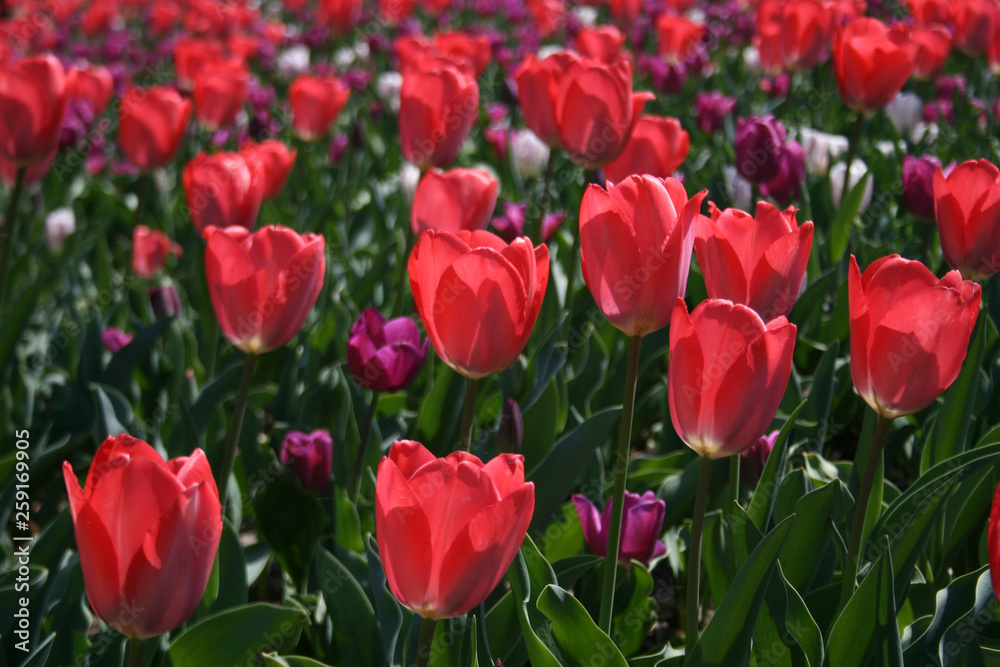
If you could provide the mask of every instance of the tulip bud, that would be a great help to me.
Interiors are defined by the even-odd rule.
[[[504,202],[503,207],[503,215],[495,217],[491,222],[492,225],[497,232],[507,243],[511,243],[517,238],[524,235],[524,230],[527,208],[527,203]]]
[[[533,131],[526,129],[510,131],[510,151],[513,169],[524,178],[537,178],[543,174],[550,156],[550,149]]]
[[[521,453],[523,438],[523,421],[518,402],[512,398],[507,398],[504,404],[501,416],[501,421],[496,434],[496,442],[498,453]]]
[[[825,133],[809,128],[802,127],[798,131],[799,140],[804,153],[806,167],[810,173],[822,177],[828,174],[831,159],[838,160],[849,148],[847,137]]]
[[[409,385],[419,373],[425,360],[429,342],[426,338],[422,343],[416,322],[405,316],[388,321],[376,308],[367,308],[351,326],[347,347],[347,356],[349,371],[360,386],[376,391],[397,391]]]
[[[755,488],[758,482],[779,434],[780,430],[775,430],[770,433],[761,437],[748,449],[741,453],[740,480],[746,487]]]
[[[786,133],[785,126],[772,115],[766,115],[738,119],[736,131],[736,166],[742,176],[751,182],[760,183],[770,180],[778,174],[781,165],[780,159],[783,152]]]
[[[923,102],[919,95],[908,92],[900,92],[885,108],[885,112],[896,129],[900,136],[907,136],[921,119],[923,111]]]
[[[713,133],[723,128],[725,116],[731,113],[736,103],[735,98],[726,96],[717,91],[706,92],[697,92],[695,99],[695,106],[698,125],[705,133]]]
[[[61,252],[69,235],[75,231],[75,215],[72,209],[67,207],[62,207],[52,211],[46,216],[45,225],[45,232],[46,244],[52,252],[57,254]]]
[[[937,157],[928,155],[919,157],[905,155],[903,159],[903,201],[908,210],[916,217],[929,220],[934,220],[934,175],[936,170],[940,165],[940,161]]]
[[[122,348],[131,343],[134,337],[132,334],[129,334],[116,327],[108,327],[102,332],[101,337],[104,347],[113,354],[117,352]]]
[[[157,319],[161,319],[178,315],[181,311],[181,304],[178,293],[172,285],[164,286],[151,287],[147,293],[154,315]]]
[[[831,197],[834,207],[839,210],[843,191],[844,180],[847,169],[842,161],[830,167],[829,175],[831,187]],[[852,161],[849,177],[848,194],[868,171],[867,165],[861,160],[856,158]],[[860,204],[858,208],[858,213],[864,212],[871,200],[874,186],[873,179],[869,178],[862,195]]]
[[[281,462],[298,476],[304,487],[322,495],[329,487],[332,468],[332,460],[333,444],[331,435],[327,430],[319,429],[308,433],[293,430],[288,432],[282,442],[280,453]]]
[[[618,562],[629,564],[633,559],[648,565],[650,561],[666,554],[666,545],[659,540],[665,515],[665,502],[650,491],[641,495],[626,491],[624,499]],[[608,499],[603,512],[599,515],[595,506],[584,495],[574,494],[572,499],[583,529],[585,541],[593,553],[602,557],[606,556],[613,500]]]

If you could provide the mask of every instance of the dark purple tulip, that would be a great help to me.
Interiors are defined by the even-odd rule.
[[[775,444],[779,431],[775,430],[770,433],[760,437],[758,441],[748,449],[741,453],[740,477],[743,484],[749,487],[756,487],[769,456]]]
[[[374,391],[397,391],[412,382],[421,369],[428,350],[428,340],[421,342],[418,328],[414,321],[406,316],[387,321],[376,308],[367,308],[351,326],[347,348],[348,366],[353,377],[361,386]]]
[[[935,218],[933,183],[935,171],[940,165],[940,160],[933,156],[915,157],[908,155],[903,158],[903,200],[906,207],[913,215],[919,218],[930,220]]]
[[[103,344],[111,353],[115,353],[128,344],[133,340],[133,335],[127,333],[116,327],[107,327],[101,334]]]
[[[567,214],[562,211],[555,211],[545,215],[542,222],[542,242],[547,243],[555,232],[566,218]]]
[[[738,118],[736,132],[736,166],[740,174],[750,182],[761,183],[769,181],[779,174],[781,166],[781,158],[785,148],[786,131],[782,123],[772,115]]]
[[[496,438],[497,449],[501,453],[513,453],[518,454],[522,451],[523,435],[523,421],[519,405],[515,399],[507,398],[501,413],[501,422],[498,428]]]
[[[349,137],[343,133],[339,133],[334,135],[330,142],[328,154],[329,154],[329,159],[331,164],[338,164],[343,157],[349,144]]]
[[[332,456],[333,442],[329,432],[321,428],[308,433],[297,431],[288,431],[282,443],[280,453],[281,462],[298,476],[304,487],[318,494],[324,493],[329,488],[332,466]]]
[[[176,290],[172,285],[152,287],[148,291],[148,296],[154,314],[157,319],[179,315],[181,309],[181,303]]]
[[[659,540],[665,515],[665,503],[650,490],[641,495],[626,491],[624,501],[624,510],[621,529],[621,539],[618,561],[626,564],[634,560],[647,564],[653,559],[666,553],[666,545]],[[586,543],[594,554],[604,557],[606,553],[612,503],[609,499],[602,514],[598,514],[596,507],[584,495],[574,494],[572,500],[581,522]]]
[[[805,180],[805,166],[804,151],[798,142],[791,141],[786,144],[779,160],[779,171],[773,178],[759,186],[761,194],[768,196],[782,204],[786,204],[793,200],[801,197],[803,184]]]
[[[713,133],[722,129],[726,115],[731,113],[736,103],[735,98],[726,96],[718,91],[696,93],[695,106],[698,125],[705,133]]]
[[[503,207],[503,215],[495,217],[491,222],[492,225],[497,232],[507,243],[511,243],[515,239],[523,235],[525,224],[527,208],[527,204],[523,203],[504,202]]]

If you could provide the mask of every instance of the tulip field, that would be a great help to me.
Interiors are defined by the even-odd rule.
[[[12,0],[0,11],[0,667],[733,667],[1000,667],[1000,0]]]

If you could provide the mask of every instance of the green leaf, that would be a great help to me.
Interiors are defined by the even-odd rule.
[[[534,601],[544,587],[555,583],[555,575],[551,567],[535,546],[530,537],[526,537],[507,574],[526,648],[533,667],[563,667],[558,657],[559,651],[552,636],[551,624],[538,610]]]
[[[978,322],[972,334],[967,354],[958,377],[946,392],[944,402],[937,416],[932,435],[924,449],[921,457],[920,472],[924,472],[941,462],[966,450],[966,444],[980,378],[980,373],[985,349],[987,314],[985,311],[980,313]]]
[[[227,521],[224,525],[218,551],[215,568],[219,573],[213,572],[213,577],[218,575],[218,587],[216,597],[209,602],[208,610],[210,614],[247,604],[248,598],[248,585],[244,551],[237,535],[232,526]]]
[[[799,415],[806,405],[804,400],[792,413],[781,429],[766,463],[760,479],[751,499],[747,512],[759,530],[764,531],[771,519],[778,488],[782,480],[789,435]]]
[[[317,554],[317,574],[333,627],[334,640],[342,657],[350,657],[351,662],[344,664],[361,666],[382,664],[384,660],[383,646],[374,608],[359,582],[344,565],[332,554],[321,546]]]
[[[290,656],[284,657],[273,655],[263,655],[263,660],[265,667],[329,667],[329,666],[311,658],[299,656]]]
[[[44,281],[39,279],[26,290],[17,300],[0,330],[0,372],[4,369],[8,361],[12,358],[16,345],[25,331],[29,317],[35,312],[35,303],[44,286]]]
[[[840,261],[849,244],[851,229],[857,216],[866,186],[871,176],[870,170],[851,188],[837,213],[833,222],[828,242],[830,251],[830,260],[834,265]]]
[[[528,473],[527,480],[535,482],[535,508],[530,529],[533,534],[545,528],[558,512],[570,493],[593,454],[618,422],[621,411],[621,406],[613,406],[597,412],[555,443],[548,456],[537,466]]]
[[[723,665],[734,667],[747,664],[756,620],[763,604],[769,581],[780,553],[792,526],[793,518],[789,517],[774,528],[753,551],[737,574],[720,604],[686,660],[685,664],[694,667],[701,665]]]
[[[882,555],[871,569],[834,623],[827,646],[830,665],[860,665],[875,664],[889,666],[903,664],[899,632],[896,620],[896,607],[893,589],[893,574],[891,550],[884,539]]]
[[[373,535],[367,535],[366,552],[369,571],[369,579],[374,599],[374,606],[377,614],[379,627],[386,656],[394,657],[396,645],[398,641],[403,618],[400,607],[388,588],[384,572],[378,552],[378,545]]]
[[[208,665],[220,665],[243,664],[249,656],[255,656],[261,653],[278,651],[285,645],[294,646],[302,628],[309,624],[309,616],[301,609],[277,606],[263,603],[257,603],[225,611],[205,619],[189,628],[172,642],[167,651],[172,667],[204,667]]]
[[[908,663],[917,664],[921,661],[930,660],[929,664],[935,664],[931,657],[937,655],[946,645],[945,639],[950,630],[959,630],[956,626],[964,621],[979,607],[979,598],[980,584],[984,582],[987,587],[987,603],[992,592],[992,586],[989,580],[989,566],[984,566],[974,572],[958,577],[945,588],[937,592],[935,608],[932,620],[924,632],[907,647],[904,656]]]
[[[168,328],[174,320],[173,316],[159,320],[137,332],[131,342],[123,347],[114,354],[100,377],[100,381],[116,388],[123,392],[127,392],[134,370],[148,355],[156,341]]]
[[[535,369],[534,381],[530,391],[521,403],[520,407],[523,412],[527,411],[541,396],[550,382],[563,367],[566,363],[568,352],[563,336],[562,326],[563,322],[568,315],[564,313],[550,330],[548,335],[532,359]]]
[[[782,569],[789,584],[798,589],[806,590],[829,543],[831,532],[831,518],[838,493],[842,485],[838,479],[822,487],[803,496],[796,502],[794,512],[797,519],[789,534],[787,545],[786,557],[782,559]]]
[[[291,472],[286,470],[274,478],[254,499],[254,505],[261,533],[271,546],[278,561],[297,587],[306,580],[325,521],[325,513],[322,505],[313,493],[303,488]]]
[[[189,408],[190,424],[195,430],[196,438],[195,442],[185,442],[185,439],[190,437],[190,428],[184,428],[174,427],[167,448],[170,452],[187,452],[196,447],[202,446],[206,429],[215,411],[220,408],[226,394],[235,390],[239,381],[242,371],[242,362],[238,362],[221,371],[207,384],[203,387]]]
[[[581,603],[565,590],[551,583],[543,589],[537,601],[537,607],[542,614],[551,621],[553,637],[566,659],[562,663],[564,667],[583,667],[592,665],[599,659],[601,664],[616,667],[627,667],[627,663],[613,641],[599,629]]]
[[[654,620],[654,601],[651,596],[654,586],[653,578],[647,567],[634,560],[630,569],[620,569],[618,576],[614,612],[612,619],[611,635],[621,654],[627,656],[634,654],[642,647]]]

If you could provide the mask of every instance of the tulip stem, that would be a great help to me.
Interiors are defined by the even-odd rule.
[[[857,155],[865,118],[863,114],[857,112],[855,122],[854,122],[849,140],[846,158],[844,178],[841,191],[840,203],[840,207],[845,206],[847,196],[851,188],[850,183],[850,178],[851,166],[854,160]]]
[[[401,257],[396,286],[396,300],[393,308],[395,317],[403,316],[404,311],[406,288],[406,279],[408,276],[408,259],[413,247],[415,243],[414,233],[408,219],[405,223],[405,246]]]
[[[229,433],[225,443],[223,464],[217,479],[222,510],[225,516],[229,484],[229,478],[233,470],[239,439],[248,399],[250,387],[258,355],[247,353],[244,360],[243,369]]]
[[[841,597],[838,610],[843,610],[855,590],[861,546],[867,514],[867,509],[875,480],[875,475],[882,457],[883,446],[892,420],[879,414],[876,428],[855,506],[855,510],[851,529],[849,546],[843,574]]]
[[[599,627],[610,636],[613,612],[613,607],[624,505],[634,407],[642,336],[631,336],[628,345],[628,361],[616,459],[614,467],[615,479],[612,501],[611,523],[609,529],[607,550],[605,556]]]
[[[475,415],[476,401],[480,379],[468,378],[466,382],[466,389],[462,414],[459,449],[465,451],[470,451],[472,433]]]
[[[10,265],[17,234],[17,212],[24,186],[26,171],[26,167],[18,167],[15,183],[11,195],[0,235],[0,287],[0,313],[5,313],[7,309],[7,302],[8,288],[10,281]]]
[[[144,657],[147,640],[135,638],[130,638],[128,642],[128,657],[126,667],[142,667],[144,664]]]
[[[358,497],[361,483],[361,477],[365,466],[364,466],[370,434],[381,393],[377,391],[373,391],[372,399],[369,406],[365,424],[360,434],[360,442],[357,456],[350,484],[349,498],[352,503],[356,502]]]
[[[532,235],[531,233],[532,241],[537,245],[543,244],[544,230],[544,220],[551,202],[551,182],[553,174],[556,157],[556,151],[550,151],[549,157],[546,164],[543,179],[543,189],[538,211],[536,226]]]
[[[735,576],[738,571],[739,567],[737,552],[735,547],[736,541],[736,531],[735,527],[736,515],[736,509],[739,499],[740,469],[741,456],[738,454],[730,456],[730,499],[727,510],[730,528],[730,534],[732,545],[731,551],[734,568],[733,572]]]
[[[415,660],[416,667],[427,667],[432,650],[433,641],[437,620],[421,617],[421,623],[420,632]]]
[[[713,460],[707,457],[702,457],[700,464],[700,471],[694,509],[690,539],[689,553],[687,561],[688,579],[687,604],[685,620],[685,655],[690,656],[698,639],[699,627],[700,593],[700,565],[702,545],[702,537],[708,490],[710,485]]]

